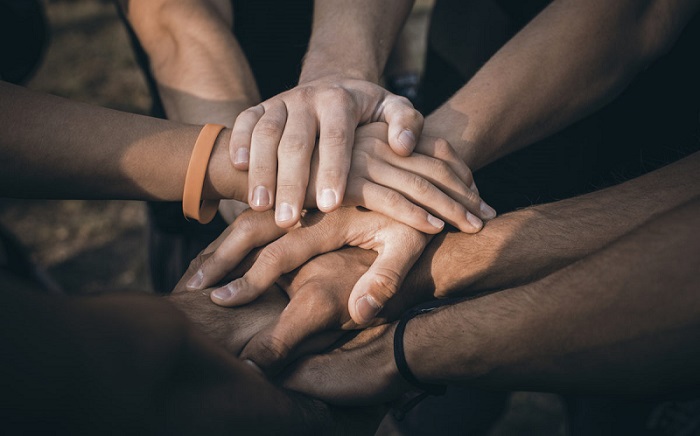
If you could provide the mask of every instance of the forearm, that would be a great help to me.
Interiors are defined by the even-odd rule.
[[[406,282],[405,288],[423,287],[437,297],[473,294],[477,292],[515,286],[534,280],[571,263],[598,250],[657,215],[668,211],[700,195],[700,153],[696,153],[677,162],[631,181],[576,198],[536,206],[504,215],[492,220],[478,234],[450,233],[437,239],[428,248]]]
[[[593,112],[619,94],[635,75],[668,50],[684,26],[697,10],[700,3],[696,0],[648,0],[644,1],[626,0],[612,3],[600,0],[591,1],[557,0],[547,7],[494,55],[472,79],[452,98],[427,118],[424,131],[431,135],[446,138],[456,147],[471,169],[477,169],[509,153],[549,135]]]
[[[410,322],[406,335],[408,364],[421,380],[432,382],[460,382],[475,387],[634,394],[664,393],[700,387],[700,377],[696,370],[700,362],[700,301],[697,297],[697,260],[700,256],[700,238],[695,228],[700,211],[700,197],[653,220],[597,253],[533,284],[488,295],[419,317]]]
[[[2,129],[0,153],[0,196],[31,198],[108,198],[176,201],[181,199],[186,171],[193,146],[201,127],[176,123],[92,106],[34,92],[0,82],[0,129]],[[244,199],[247,186],[245,174],[231,167],[227,149],[230,129],[219,134],[209,165],[205,184],[204,197],[209,199],[226,198]]]
[[[387,59],[400,30],[412,7],[413,0],[392,0],[379,2],[371,0],[360,0],[349,2],[342,0],[315,0],[313,30],[299,83],[308,82],[322,77],[335,75],[378,83]]]
[[[232,16],[231,3],[227,0],[186,1],[174,0],[130,0],[127,16],[149,57],[153,74],[158,84],[160,96],[169,119],[195,124],[218,123],[231,127],[236,116],[243,110],[259,102],[259,96],[252,72],[242,51],[232,32]]]

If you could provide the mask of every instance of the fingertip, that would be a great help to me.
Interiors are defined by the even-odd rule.
[[[483,227],[483,221],[479,218],[470,212],[466,212],[466,218],[468,223],[468,227],[461,229],[467,233],[476,233],[480,231]]]
[[[403,156],[407,156],[411,154],[415,148],[416,144],[416,135],[409,129],[405,129],[400,132],[397,138],[397,146],[394,151]]]
[[[316,200],[318,209],[324,212],[330,212],[336,209],[339,205],[339,196],[335,190],[330,188],[325,188],[320,190],[317,194],[317,200]]]
[[[186,284],[186,289],[191,291],[198,290],[202,289],[203,281],[204,283],[204,276],[203,272],[200,268]]]
[[[238,290],[235,281],[230,283],[211,292],[210,298],[215,304],[226,307],[234,305],[232,301],[236,295]]]
[[[234,168],[241,170],[247,170],[249,162],[249,149],[246,147],[240,147],[232,154],[232,159]]]
[[[496,217],[497,213],[492,207],[487,204],[482,200],[480,204],[480,209],[481,217],[488,220],[492,219]]]
[[[427,215],[427,220],[430,225],[435,229],[435,233],[438,233],[444,229],[445,223],[444,221],[430,214]]]
[[[269,190],[265,186],[259,185],[252,189],[252,191],[250,195],[249,204],[252,209],[256,211],[264,211],[269,209],[272,207],[271,196]]]
[[[369,294],[365,294],[358,299],[355,303],[355,309],[352,317],[355,322],[360,325],[365,325],[374,320],[381,310],[382,306],[374,297]]]

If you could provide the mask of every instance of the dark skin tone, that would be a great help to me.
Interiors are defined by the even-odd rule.
[[[469,386],[605,393],[649,394],[674,392],[696,386],[698,320],[700,316],[696,295],[697,281],[693,261],[700,256],[694,224],[700,211],[698,174],[700,154],[696,153],[664,168],[621,185],[573,199],[533,207],[499,217],[477,235],[454,233],[435,239],[407,277],[401,290],[379,316],[379,322],[393,319],[407,307],[433,297],[464,296],[504,289],[412,320],[406,334],[406,355],[410,366],[421,379],[430,382],[458,382]],[[297,340],[305,330],[313,338],[333,320],[336,329],[353,328],[343,322],[343,297],[370,263],[360,252],[345,249],[334,253],[328,264],[319,255],[280,283],[292,297],[284,315],[273,326],[262,329],[262,346],[255,336],[240,355],[259,363],[270,374],[278,373],[282,366],[302,353]],[[344,405],[391,400],[408,389],[394,366],[391,340],[394,324],[387,324],[368,329],[337,351],[300,360],[284,383],[288,386]],[[315,296],[332,292],[340,284],[341,298]],[[611,212],[625,210],[625,219],[610,220]],[[678,350],[682,350],[683,359],[666,359]],[[205,260],[216,247],[216,242],[198,262]],[[323,240],[331,235],[315,236],[310,240]],[[675,290],[672,298],[666,298],[669,287]],[[294,246],[288,246],[288,256],[294,256]],[[357,368],[372,368],[357,376]],[[571,322],[561,323],[562,315]]]

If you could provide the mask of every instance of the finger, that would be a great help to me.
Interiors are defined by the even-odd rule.
[[[223,287],[213,291],[211,295],[212,301],[219,305],[228,307],[246,304],[254,300],[276,282],[280,276],[294,270],[316,255],[335,250],[343,246],[344,240],[340,232],[327,232],[321,228],[315,226],[298,228],[266,246],[259,254],[257,259],[248,271],[240,278],[235,280]],[[329,237],[319,237],[319,230],[327,235]]]
[[[417,143],[417,139],[421,136],[424,121],[423,117],[405,97],[393,96],[389,96],[386,101],[383,113],[383,120],[389,125],[388,134],[388,141],[390,146],[394,152],[401,156],[408,156],[413,152]]]
[[[252,338],[241,352],[240,358],[252,361],[269,376],[277,374],[295,353],[301,343],[306,339],[331,327],[333,314],[327,307],[325,300],[319,298],[311,299],[306,298],[302,300],[292,299],[281,314],[277,323],[261,332]],[[324,289],[307,289],[305,295],[323,295]]]
[[[388,241],[366,273],[362,276],[354,286],[348,301],[348,309],[351,317],[358,325],[366,325],[376,317],[385,305],[396,293],[399,289],[410,269],[416,262],[426,245],[425,239],[421,236],[409,240],[404,239],[397,244],[394,239]]]
[[[358,123],[352,113],[354,104],[349,96],[339,101],[330,102],[326,105],[328,109],[321,114],[320,121],[319,144],[319,160],[318,173],[316,179],[316,197],[317,207],[324,212],[329,212],[334,210],[342,204],[352,157],[352,148],[354,144],[354,133]]]
[[[273,205],[275,188],[277,165],[277,150],[285,125],[287,117],[286,107],[282,101],[277,100],[265,106],[265,112],[254,127],[251,143],[249,170],[249,188],[248,202],[253,210],[262,211],[270,209]]]
[[[368,169],[372,175],[373,182],[398,192],[409,201],[427,210],[432,214],[448,222],[462,231],[469,233],[478,232],[483,226],[483,221],[476,215],[481,213],[480,206],[482,202],[478,195],[460,183],[452,187],[442,186],[441,190],[429,180],[411,172],[398,169],[392,166],[375,162],[368,165]],[[373,209],[374,204],[369,204],[365,207]],[[390,216],[395,219],[395,214]]]
[[[276,219],[277,225],[287,228],[297,223],[304,203],[311,165],[311,159],[314,149],[316,137],[316,120],[307,112],[294,111],[290,109],[285,128],[278,149],[277,159],[280,163],[277,176],[276,201]]]
[[[271,211],[262,213],[250,213],[240,216],[210,247],[216,243],[216,248],[203,262],[187,285],[187,289],[194,290],[207,288],[219,282],[232,270],[254,249],[278,238],[284,234],[285,230],[276,226]]]
[[[239,170],[248,170],[250,149],[253,130],[265,111],[263,105],[257,105],[240,113],[236,119],[233,127],[230,139],[229,148],[230,157],[234,167]]]
[[[354,178],[348,186],[347,194],[347,202],[358,205],[383,214],[424,233],[431,234],[437,234],[444,228],[445,222],[410,201],[400,193],[362,178]]]
[[[476,186],[472,172],[447,141],[443,139],[423,136],[416,148],[416,153],[431,157],[449,166],[450,168],[470,190],[478,196],[480,191]],[[482,219],[489,220],[496,217],[496,211],[483,200],[480,197],[478,207],[465,205],[473,213]],[[439,168],[433,168],[427,173],[419,173],[425,176],[432,174],[431,181],[442,188],[445,172]],[[419,168],[427,168],[427,165],[420,165]],[[417,173],[417,168],[412,170]]]

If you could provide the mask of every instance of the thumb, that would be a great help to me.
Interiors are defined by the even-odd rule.
[[[331,317],[332,313],[323,310],[328,304],[319,305],[312,301],[293,298],[278,319],[277,323],[259,332],[246,344],[239,357],[242,359],[251,361],[265,373],[269,376],[275,375],[279,372],[302,351],[310,346],[313,351],[320,351],[337,339],[337,333],[329,337],[317,334],[327,330],[332,321]],[[321,340],[321,345],[315,342]]]
[[[383,114],[380,120],[388,123],[388,142],[393,151],[399,155],[404,156],[410,155],[413,151],[422,132],[423,124],[424,120],[422,115],[415,109],[408,99],[392,95],[387,97]]]
[[[410,269],[416,262],[423,248],[418,246],[414,249],[409,249],[398,244],[392,244],[384,247],[379,253],[373,264],[354,286],[348,301],[348,310],[353,320],[359,325],[367,325],[377,316],[384,306],[398,291]]]

